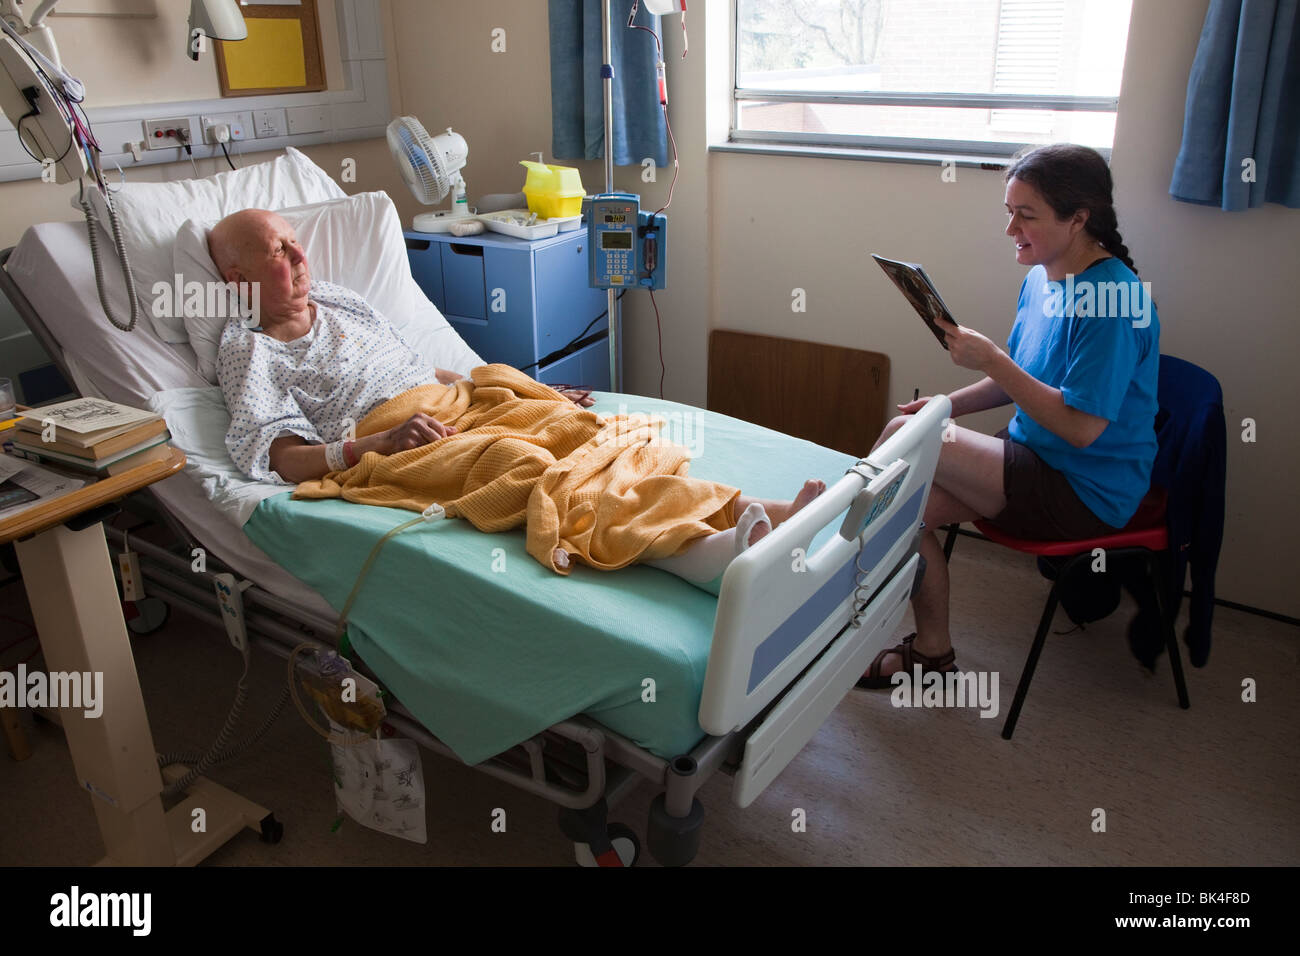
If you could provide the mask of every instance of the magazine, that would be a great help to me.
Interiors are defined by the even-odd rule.
[[[944,348],[948,349],[944,333],[935,320],[941,318],[954,325],[958,325],[920,264],[891,260],[872,253],[872,256],[908,300]]]

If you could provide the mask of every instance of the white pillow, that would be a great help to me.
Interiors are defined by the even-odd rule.
[[[400,218],[387,193],[371,191],[343,199],[276,211],[290,224],[304,248],[313,279],[329,281],[355,291],[393,323],[429,367],[442,367],[465,374],[481,362],[421,291],[411,274]],[[172,272],[182,275],[182,282],[222,282],[208,251],[207,234],[216,221],[187,221],[176,235]],[[185,316],[183,321],[204,379],[216,383],[216,351],[231,308],[228,304],[219,316]]]
[[[182,318],[154,315],[154,285],[159,281],[173,284],[173,247],[178,229],[189,218],[217,220],[245,208],[280,209],[344,197],[345,193],[329,175],[299,151],[289,146],[284,155],[268,162],[204,178],[159,183],[151,182],[127,183],[113,191],[113,201],[140,303],[159,337],[172,344],[187,341]],[[104,198],[97,189],[88,191],[89,200],[104,230],[112,234]],[[102,243],[101,258],[107,270],[116,260],[111,243]]]

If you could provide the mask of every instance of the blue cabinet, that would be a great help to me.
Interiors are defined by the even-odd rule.
[[[486,362],[510,364],[549,384],[568,383],[607,391],[610,385],[605,291],[588,288],[587,233],[582,229],[533,242],[492,233],[466,237],[408,231],[404,233],[413,277],[454,328]],[[588,344],[557,357],[557,353],[579,341],[591,339]]]

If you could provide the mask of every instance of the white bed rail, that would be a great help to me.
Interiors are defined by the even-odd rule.
[[[722,584],[699,715],[701,728],[715,736],[742,728],[785,691],[853,617],[855,600],[869,598],[911,552],[923,514],[951,406],[947,396],[936,396],[903,427],[809,505],[731,563]],[[838,530],[813,553],[809,551],[814,538],[830,523]],[[841,519],[847,509],[853,525]],[[868,508],[849,509],[866,501]]]

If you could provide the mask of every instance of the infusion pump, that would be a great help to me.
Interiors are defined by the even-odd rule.
[[[666,219],[665,215],[641,211],[638,195],[626,193],[607,193],[590,197],[583,202],[587,217],[589,263],[589,285],[594,288],[631,288],[663,289],[666,284]]]

